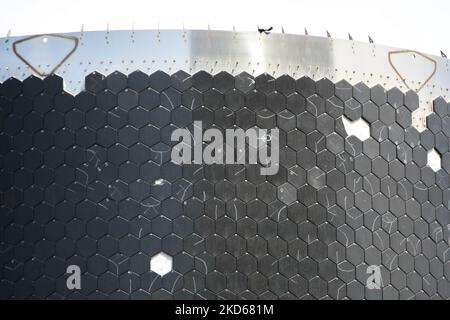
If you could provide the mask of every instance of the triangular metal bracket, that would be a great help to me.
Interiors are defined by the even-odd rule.
[[[392,60],[392,56],[398,54],[404,54],[411,53],[420,56],[433,63],[434,67],[432,72],[430,76],[425,80],[419,88],[414,91],[418,92],[421,91],[425,86],[433,77],[436,73],[437,69],[437,62],[433,59],[420,52],[412,50],[400,50],[398,51],[390,51],[388,54],[388,58],[390,66],[392,67],[395,72],[400,78],[404,84],[408,89],[411,89],[407,83],[406,78],[402,76],[398,69],[395,66]]]
[[[12,44],[13,50],[16,56],[36,73],[42,77],[46,77],[52,74],[58,70],[76,50],[78,47],[79,41],[78,37],[59,34],[39,34],[35,35],[32,35],[16,41]],[[39,70],[30,62],[27,60],[18,52],[17,47],[22,43],[35,39],[41,37],[52,37],[70,40],[74,42],[74,46],[64,57],[48,74]]]

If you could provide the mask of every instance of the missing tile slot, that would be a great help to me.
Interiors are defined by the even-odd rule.
[[[433,149],[428,151],[427,160],[427,164],[432,170],[436,172],[440,170],[441,168],[441,157],[439,153],[433,148]]]
[[[349,136],[354,136],[358,138],[359,140],[363,141],[367,140],[370,136],[370,127],[368,123],[361,118],[358,119],[354,121],[349,120],[346,116],[342,116],[342,120],[346,131]]]
[[[172,271],[172,257],[171,257],[163,252],[160,252],[152,257],[150,263],[150,270],[154,272],[161,276],[163,276],[171,271]]]

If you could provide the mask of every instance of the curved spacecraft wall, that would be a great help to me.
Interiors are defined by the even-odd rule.
[[[95,32],[0,39],[0,299],[106,298],[145,299],[444,299],[450,298],[450,152],[450,106],[447,102],[450,83],[448,60],[416,52],[351,41],[283,34],[159,30]]]

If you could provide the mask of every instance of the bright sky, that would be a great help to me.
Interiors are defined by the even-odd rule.
[[[376,43],[417,50],[436,55],[442,50],[450,55],[449,19],[450,13],[450,0],[444,0],[320,0],[274,0],[270,1],[224,0],[220,1],[204,0],[161,0],[157,1],[143,0],[21,0],[15,1],[2,1],[0,25],[0,34],[5,36],[10,28],[12,36],[17,35],[56,32],[80,31],[82,23],[85,30],[105,30],[108,23],[110,30],[121,29],[131,29],[133,24],[135,29],[164,29],[181,29],[184,23],[185,29],[207,29],[232,30],[234,24],[237,31],[255,31],[258,24],[262,27],[274,26],[274,31],[279,32],[282,25],[286,33],[303,33],[305,26],[311,35],[325,36],[327,29],[335,38],[346,38],[349,31],[355,40],[367,41],[367,34],[372,37]]]

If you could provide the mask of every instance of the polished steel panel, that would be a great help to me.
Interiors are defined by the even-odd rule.
[[[413,123],[421,131],[425,126],[425,118],[432,110],[431,102],[439,95],[449,100],[450,73],[447,59],[411,51],[405,51],[381,45],[329,38],[286,34],[261,34],[257,32],[243,32],[195,30],[130,30],[126,31],[103,31],[70,33],[66,35],[77,37],[80,41],[76,51],[54,72],[64,77],[66,90],[75,93],[83,89],[84,77],[93,71],[98,71],[106,75],[117,69],[126,74],[139,69],[147,73],[160,70],[171,73],[181,69],[192,74],[200,70],[205,70],[213,74],[222,71],[227,71],[235,75],[245,72],[255,76],[266,72],[276,77],[285,74],[298,78],[302,76],[308,76],[316,80],[326,77],[335,82],[345,79],[353,84],[363,82],[371,87],[379,84],[388,89],[395,87],[407,92],[408,88],[418,91],[421,107],[413,114]],[[73,44],[63,39],[48,35],[22,42],[18,47],[18,52],[22,55],[35,67],[43,72],[52,70],[70,50]],[[0,82],[12,77],[23,79],[33,74],[33,70],[17,57],[12,48],[13,43],[24,37],[9,37],[0,39]]]

